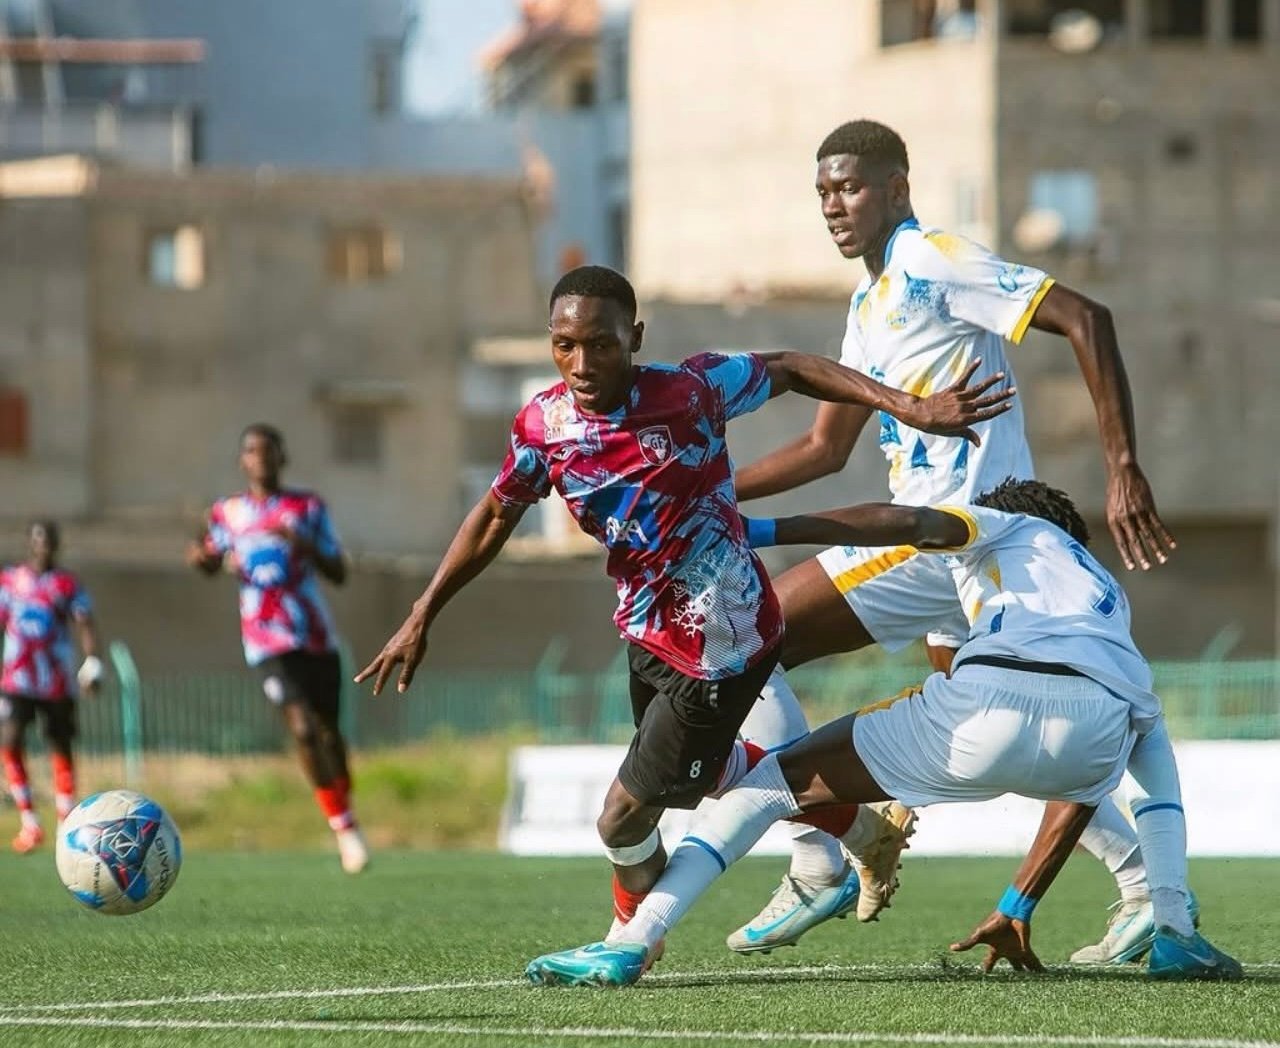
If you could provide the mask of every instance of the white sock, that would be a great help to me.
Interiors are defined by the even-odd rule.
[[[773,751],[795,742],[809,733],[807,719],[781,667],[775,667],[762,690],[760,701],[754,704],[741,729],[743,737],[767,750]],[[798,823],[792,831],[792,858],[789,874],[811,885],[820,886],[840,883],[846,874],[847,866],[838,841],[823,830]]]
[[[749,850],[774,822],[800,812],[774,755],[766,758],[733,790],[714,804],[697,812],[687,834],[672,853],[665,871],[640,905],[634,918],[608,941],[642,943],[650,948],[659,942],[717,877]]]
[[[1131,754],[1128,765],[1131,791],[1130,800],[1146,870],[1157,927],[1166,927],[1185,935],[1193,934],[1194,928],[1188,911],[1189,893],[1187,882],[1186,829],[1176,763],[1165,724],[1163,718],[1149,733],[1139,738]]]
[[[1113,871],[1122,902],[1127,903],[1144,902],[1149,899],[1151,890],[1148,881],[1146,868],[1140,848],[1136,849],[1120,868]]]
[[[857,814],[853,822],[841,839],[846,849],[852,854],[857,855],[861,850],[874,841],[880,828],[881,818],[869,805],[863,804],[858,806]]]
[[[791,876],[811,886],[820,887],[842,883],[848,873],[848,866],[838,840],[821,829],[803,824],[793,824],[792,859],[789,871]]]
[[[1107,797],[1098,806],[1092,819],[1080,837],[1080,845],[1101,861],[1115,876],[1122,900],[1127,902],[1146,899],[1150,894],[1136,830],[1117,805],[1113,797]]]

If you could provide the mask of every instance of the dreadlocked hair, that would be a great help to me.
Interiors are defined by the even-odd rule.
[[[1064,492],[1039,481],[1017,479],[1009,477],[994,489],[980,495],[974,499],[974,504],[1002,511],[1041,518],[1059,527],[1084,546],[1089,544],[1090,537],[1088,528],[1069,496]]]

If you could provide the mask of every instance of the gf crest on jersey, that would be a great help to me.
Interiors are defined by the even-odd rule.
[[[646,428],[637,432],[636,436],[642,454],[647,461],[655,465],[661,465],[669,459],[672,451],[672,440],[669,427],[665,425],[659,425]]]

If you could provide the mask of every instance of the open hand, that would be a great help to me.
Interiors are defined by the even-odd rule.
[[[416,610],[405,621],[384,647],[378,656],[354,677],[355,683],[362,683],[370,677],[374,677],[373,694],[379,695],[398,664],[402,666],[397,685],[398,692],[404,693],[411,684],[417,668],[425,657],[427,646],[427,630]]]
[[[1005,373],[999,372],[970,387],[969,383],[982,362],[980,358],[970,363],[954,384],[932,395],[918,399],[908,417],[902,417],[909,425],[922,431],[945,436],[960,436],[978,446],[982,441],[970,426],[996,417],[1011,409],[1016,386],[986,394],[989,390],[1005,380]]]
[[[963,952],[979,945],[986,945],[989,949],[982,966],[984,972],[990,972],[1001,958],[1007,960],[1014,969],[1020,971],[1045,972],[1044,967],[1032,950],[1030,944],[1030,924],[994,912],[965,939],[950,946],[952,952]]]
[[[1141,469],[1135,464],[1114,471],[1108,480],[1107,491],[1107,519],[1108,525],[1126,568],[1132,571],[1137,564],[1144,570],[1150,570],[1153,560],[1160,564],[1166,563],[1176,543],[1159,517],[1150,487]]]

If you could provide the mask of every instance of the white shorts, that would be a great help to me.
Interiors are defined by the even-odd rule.
[[[924,637],[932,644],[960,649],[969,636],[969,623],[964,614],[950,570],[943,556],[918,554],[912,547],[842,547],[828,548],[816,558],[857,617],[876,642],[887,651],[897,651]]]
[[[857,714],[853,726],[853,745],[876,782],[890,796],[910,807],[949,802],[988,800],[1009,793],[1046,800],[1057,799],[1095,805],[1118,786],[1137,736],[1130,722],[1130,704],[1090,679],[981,666],[961,666],[950,680],[942,674],[930,675],[921,691],[870,706]]]

